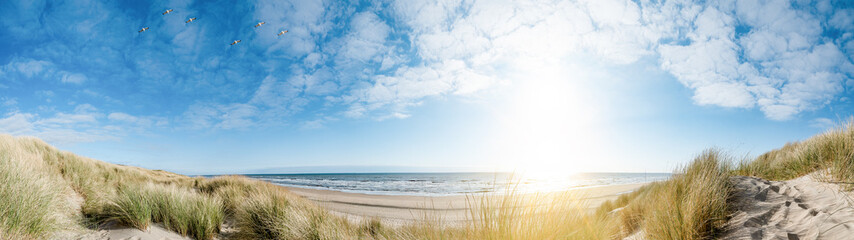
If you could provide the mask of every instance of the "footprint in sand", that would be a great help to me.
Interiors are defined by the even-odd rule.
[[[774,239],[847,239],[854,235],[854,223],[849,223],[847,219],[854,219],[854,208],[848,204],[845,194],[827,190],[834,187],[834,185],[819,182],[807,177],[786,181],[769,181],[762,179],[750,177],[738,176],[731,179],[735,187],[731,203],[736,209],[728,223],[728,227],[722,239],[753,239],[757,240]]]

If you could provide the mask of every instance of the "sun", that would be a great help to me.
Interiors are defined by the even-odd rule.
[[[597,144],[598,133],[596,129],[597,110],[584,91],[583,85],[579,79],[586,76],[569,68],[555,66],[540,65],[515,77],[510,94],[497,114],[499,123],[495,129],[497,142],[495,152],[498,160],[503,168],[528,176],[570,175],[585,169],[589,162],[597,159],[596,153],[600,148]]]

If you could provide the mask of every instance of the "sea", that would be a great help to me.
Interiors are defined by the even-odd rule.
[[[517,192],[547,192],[612,185],[652,182],[666,180],[671,177],[671,173],[579,173],[562,176],[534,177],[526,177],[511,173],[487,173],[461,172],[459,173],[337,173],[315,174],[250,174],[245,176],[252,178],[266,181],[283,186],[357,193],[381,195],[445,196],[484,193],[504,193],[511,189]]]

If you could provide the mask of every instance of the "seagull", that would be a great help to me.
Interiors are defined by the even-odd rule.
[[[240,40],[236,40],[232,42],[231,45],[234,45],[242,41]]]
[[[279,31],[278,36],[280,36],[288,32],[287,30],[284,30],[280,32]]]
[[[143,27],[142,29],[137,32],[141,33],[149,29],[149,27]]]
[[[169,9],[165,11],[161,14],[164,15],[171,13],[173,10],[173,9]]]
[[[198,18],[190,18],[186,21],[185,22],[185,23],[189,23],[196,20]]]
[[[254,26],[256,27],[256,28],[261,26],[262,25],[266,23],[264,22],[260,22]]]

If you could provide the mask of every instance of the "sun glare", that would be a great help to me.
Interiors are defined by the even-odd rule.
[[[586,76],[577,69],[558,68],[556,64],[551,66],[540,64],[538,68],[524,71],[513,84],[513,90],[504,106],[498,114],[500,123],[497,130],[502,135],[496,139],[501,139],[496,150],[497,157],[504,168],[527,177],[544,176],[565,176],[585,169],[585,161],[594,161],[596,131],[594,125],[597,115],[592,103],[586,101],[586,93],[582,91],[577,80]]]

